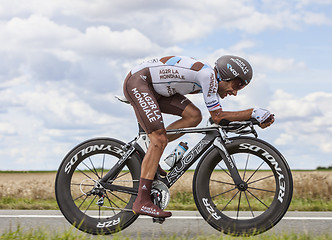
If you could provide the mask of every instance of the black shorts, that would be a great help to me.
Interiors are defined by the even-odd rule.
[[[192,102],[184,96],[179,94],[176,94],[169,97],[162,96],[155,91],[152,84],[150,72],[149,72],[148,68],[146,68],[132,75],[129,73],[126,78],[124,84],[124,95],[134,108],[136,116],[139,122],[142,127],[148,134],[154,131],[165,128],[162,115],[161,113],[165,113],[174,115],[181,116],[183,112],[187,105]]]

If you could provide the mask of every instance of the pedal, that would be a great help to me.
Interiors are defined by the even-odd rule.
[[[164,223],[165,219],[166,218],[155,218],[154,216],[153,221],[153,223],[157,223],[161,224]]]

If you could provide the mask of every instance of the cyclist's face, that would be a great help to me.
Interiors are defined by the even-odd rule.
[[[236,96],[238,91],[245,87],[245,85],[241,79],[234,79],[230,81],[222,81],[220,82],[219,91],[218,89],[219,94],[222,99],[230,95]]]

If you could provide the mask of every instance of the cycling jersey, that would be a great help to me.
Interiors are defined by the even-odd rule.
[[[170,56],[157,59],[153,59],[143,63],[132,69],[131,74],[134,74],[143,69],[148,68],[150,73],[152,85],[155,91],[162,96],[168,97],[178,93],[178,94],[182,95],[201,92],[203,95],[205,103],[209,111],[213,111],[221,108],[219,100],[219,96],[217,92],[218,88],[218,82],[215,76],[215,73],[212,67],[208,64],[196,60],[192,58],[180,56]]]

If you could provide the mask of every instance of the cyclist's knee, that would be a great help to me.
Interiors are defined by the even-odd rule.
[[[189,104],[187,109],[185,109],[182,116],[184,120],[186,120],[190,126],[190,127],[194,127],[198,125],[202,120],[202,116],[201,112],[195,105],[191,104]]]
[[[200,110],[198,108],[196,112],[195,110],[193,113],[192,122],[193,120],[193,126],[197,126],[202,120],[202,115]]]
[[[168,142],[167,138],[166,131],[165,129],[159,129],[149,134],[150,144],[152,146],[155,148],[157,148],[163,150],[166,146]]]

